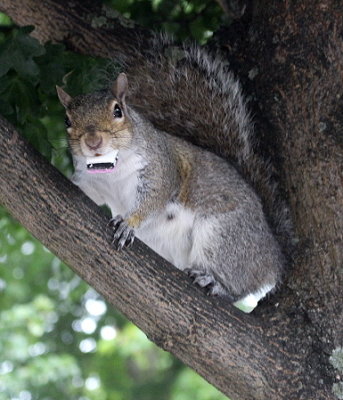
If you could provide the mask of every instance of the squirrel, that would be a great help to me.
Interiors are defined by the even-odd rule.
[[[160,130],[144,116],[139,105],[130,103],[131,93],[139,91],[136,79],[134,90],[130,93],[127,75],[121,72],[110,88],[72,98],[62,88],[57,87],[58,96],[66,111],[66,126],[75,170],[72,181],[99,206],[105,204],[110,208],[112,215],[113,238],[119,249],[131,245],[136,236],[176,267],[189,274],[196,284],[206,289],[209,295],[224,296],[234,303],[243,300],[243,304],[253,309],[259,301],[280,284],[285,264],[285,257],[273,229],[288,230],[285,206],[280,217],[271,228],[260,199],[253,187],[254,176],[250,176],[250,181],[241,175],[251,160],[250,171],[254,169],[257,183],[261,182],[273,193],[273,183],[268,183],[270,173],[267,167],[264,177],[261,171],[264,164],[253,155],[250,135],[252,126],[238,82],[229,74],[225,81],[230,87],[229,95],[219,85],[224,73],[218,61],[200,60],[199,50],[192,50],[186,55],[199,63],[209,73],[215,72],[217,80],[210,81],[211,89],[226,106],[225,115],[216,115],[216,124],[222,124],[223,133],[217,139],[220,144],[228,133],[233,132],[229,144],[229,154],[235,154],[235,162],[230,162],[173,134]],[[199,129],[206,125],[209,114],[215,114],[214,107],[218,99],[213,96],[203,99],[202,111],[208,109],[208,114],[199,117]],[[192,100],[178,97],[175,102],[181,111],[180,102],[184,102],[185,108],[196,107]],[[188,62],[187,68],[191,77],[194,63]],[[193,130],[190,123],[185,122],[185,131]],[[178,82],[170,76],[169,86]],[[144,90],[141,97],[146,102]]]

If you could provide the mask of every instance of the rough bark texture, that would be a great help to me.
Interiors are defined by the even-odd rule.
[[[300,241],[296,265],[288,284],[296,290],[299,302],[312,322],[320,329],[323,340],[329,346],[343,344],[343,312],[341,303],[343,283],[343,243],[342,239],[343,215],[343,160],[342,156],[343,64],[343,49],[342,32],[343,20],[342,3],[335,1],[297,2],[272,2],[262,1],[255,4],[246,18],[250,23],[239,21],[220,34],[221,46],[229,46],[231,62],[255,100],[256,113],[265,117],[272,129],[265,130],[265,141],[272,144],[277,166],[282,175],[282,183],[288,194],[297,234]],[[257,127],[262,131],[267,125],[262,124]],[[231,38],[222,42],[221,38]]]
[[[299,243],[298,255],[287,282],[276,296],[257,309],[253,316],[243,315],[222,302],[204,297],[200,291],[190,286],[185,277],[138,242],[132,251],[117,253],[107,245],[102,227],[107,223],[88,199],[80,200],[81,194],[38,157],[2,122],[0,128],[2,132],[0,151],[0,201],[32,232],[113,304],[145,331],[150,338],[194,368],[209,381],[234,399],[335,399],[332,389],[333,382],[342,380],[341,373],[330,366],[329,357],[333,349],[343,344],[343,313],[342,306],[343,260],[342,238],[343,226],[342,104],[343,82],[342,9],[339,1],[292,1],[269,2],[260,0],[247,10],[242,20],[236,22],[228,29],[220,31],[212,45],[226,52],[232,66],[240,77],[256,111],[256,123],[263,147],[271,155],[281,177],[282,188],[289,198]],[[96,2],[80,4],[49,0],[42,3],[37,0],[2,0],[0,8],[21,25],[35,24],[34,35],[42,41],[51,40],[62,41],[75,51],[112,58],[125,44],[127,60],[137,35],[149,38],[151,33],[123,22],[114,16],[110,21]],[[23,196],[29,200],[22,203]]]

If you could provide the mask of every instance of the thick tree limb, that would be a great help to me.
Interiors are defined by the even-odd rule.
[[[220,44],[231,52],[230,63],[242,77],[247,76],[245,83],[246,89],[258,99],[258,106],[271,125],[268,129],[257,120],[264,144],[272,144],[284,189],[288,193],[300,242],[300,251],[288,285],[283,287],[279,309],[275,309],[273,300],[267,307],[260,306],[257,310],[259,320],[224,309],[212,299],[197,298],[198,294],[176,270],[170,269],[159,282],[165,281],[165,286],[150,289],[159,301],[158,310],[146,310],[152,321],[159,321],[159,332],[155,335],[148,330],[148,318],[142,322],[132,309],[132,316],[123,308],[127,302],[130,314],[130,299],[125,293],[131,294],[131,278],[135,283],[135,271],[130,270],[130,281],[106,283],[104,294],[119,297],[111,300],[154,340],[178,356],[226,393],[241,399],[332,399],[331,386],[334,379],[340,379],[339,374],[329,366],[328,360],[333,348],[343,344],[342,284],[343,280],[342,267],[343,262],[342,239],[343,225],[342,152],[339,134],[342,130],[342,124],[339,116],[342,108],[343,56],[340,30],[343,24],[339,2],[331,1],[308,2],[255,2],[254,19],[236,23],[226,32],[222,31]],[[124,24],[120,18],[108,19],[96,3],[91,10],[84,5],[74,3],[73,8],[65,6],[66,2],[47,0],[42,3],[37,0],[2,0],[0,7],[20,24],[33,24],[37,27],[33,34],[41,40],[61,40],[76,51],[105,57],[114,56],[125,48],[128,61],[137,34],[149,38],[149,33]],[[164,325],[174,314],[174,302],[168,309],[169,285],[172,291],[179,289],[196,312],[194,318],[182,310],[177,318],[188,323]],[[206,372],[199,364],[207,361],[209,346],[201,342],[196,335],[204,333],[221,345],[228,337],[239,338],[230,342],[232,352],[214,351],[220,372],[212,364]],[[90,258],[112,257],[121,265],[114,251],[103,247],[100,253],[83,244],[78,250]],[[156,274],[157,258],[152,257],[151,264],[144,265],[145,284],[160,279]],[[87,273],[81,273],[100,293],[103,268],[95,273],[86,269]],[[139,245],[121,261],[136,263],[134,254],[142,255]],[[93,216],[86,230],[93,229],[100,223]],[[254,345],[247,354],[240,337]],[[87,234],[79,222],[73,235]],[[238,326],[229,328],[220,322],[224,315],[228,322]],[[210,326],[203,317],[211,309]],[[86,215],[77,210],[78,221]],[[251,366],[259,371],[257,378],[252,372]],[[200,321],[195,329],[190,321]],[[19,194],[18,188],[12,194],[13,198]],[[179,354],[179,340],[184,344]],[[69,203],[65,203],[68,210],[73,210]],[[44,194],[45,185],[38,189]],[[197,338],[193,344],[193,330]],[[241,383],[245,373],[247,382]],[[252,328],[252,334],[243,333]],[[3,174],[0,179],[10,179]],[[236,354],[246,354],[242,359]],[[58,213],[53,218],[62,218]],[[253,347],[260,342],[262,347]]]
[[[30,232],[108,300],[146,333],[149,338],[166,350],[171,352],[233,399],[290,399],[282,394],[284,386],[300,384],[298,372],[301,358],[279,338],[267,336],[278,335],[254,317],[243,314],[224,301],[208,297],[191,283],[185,275],[170,265],[137,240],[132,250],[117,252],[110,243],[110,233],[106,231],[107,220],[98,207],[27,144],[10,125],[0,118],[0,201]],[[283,315],[284,323],[283,336],[293,324]]]

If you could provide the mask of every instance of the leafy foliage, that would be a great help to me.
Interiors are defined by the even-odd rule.
[[[218,5],[212,0],[176,0],[105,0],[107,4],[113,7],[128,18],[132,19],[141,24],[153,29],[165,31],[173,35],[180,40],[191,39],[204,43],[213,34],[224,17]]]
[[[185,399],[218,400],[226,398],[201,378],[167,353],[159,349],[147,339],[143,333],[105,303],[103,299],[9,216],[5,210],[0,207],[0,400],[16,399],[25,400],[62,399],[99,400],[181,400]],[[105,60],[83,57],[69,52],[61,45],[48,43],[44,46],[29,35],[33,27],[15,28],[6,16],[0,13],[0,113],[13,123],[32,144],[58,168],[68,176],[72,170],[64,130],[64,111],[57,100],[55,85],[63,85],[71,95],[93,90],[102,86],[116,66]],[[116,8],[148,25],[157,14],[160,20],[154,22],[155,26],[168,28],[183,38],[191,34],[203,41],[219,15],[210,1],[174,2],[163,0],[146,1],[142,0],[115,1]],[[185,18],[188,24],[178,24]]]

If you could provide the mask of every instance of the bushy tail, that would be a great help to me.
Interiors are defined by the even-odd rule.
[[[291,226],[288,208],[277,192],[276,185],[272,180],[271,167],[257,152],[254,143],[253,124],[238,82],[221,59],[212,57],[200,48],[194,45],[175,46],[171,40],[158,34],[151,41],[151,45],[145,47],[144,55],[138,51],[134,57],[124,60],[124,67],[129,76],[130,93],[128,102],[160,129],[184,138],[196,144],[213,151],[234,163],[245,179],[249,181],[261,198],[265,212],[276,235],[283,249],[287,250],[290,246],[291,234]]]

